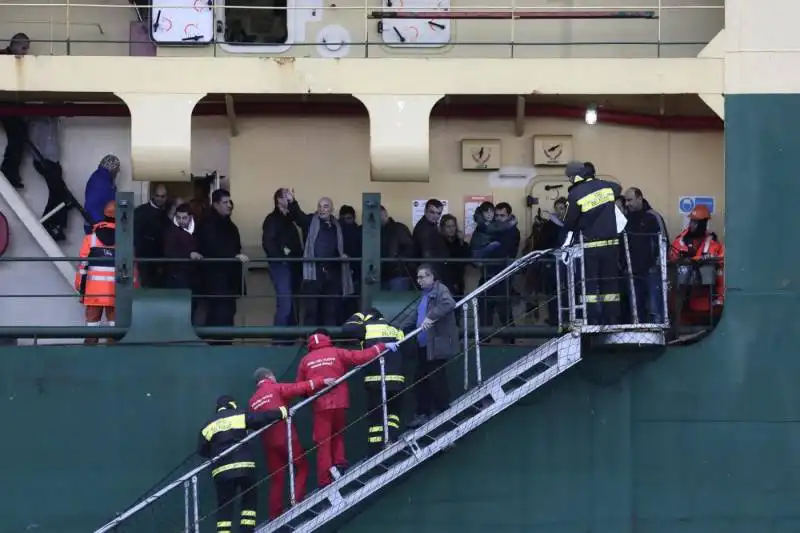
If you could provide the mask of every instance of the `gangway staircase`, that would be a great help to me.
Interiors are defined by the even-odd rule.
[[[311,494],[275,519],[257,527],[256,533],[312,532],[333,520],[438,453],[447,449],[464,436],[580,362],[585,348],[597,345],[662,345],[669,322],[665,315],[664,323],[641,324],[634,318],[634,323],[600,326],[587,324],[583,317],[586,288],[579,280],[586,279],[583,258],[582,243],[567,248],[533,252],[519,259],[455,304],[464,314],[464,362],[469,365],[468,310],[472,310],[473,345],[478,384],[451,403],[449,408],[417,428],[408,431],[381,451],[341,473],[332,468],[335,481]],[[567,297],[558,294],[559,322],[563,334],[537,347],[486,380],[481,379],[480,343],[477,320],[478,296],[539,260],[544,256],[559,262],[557,282]],[[186,532],[199,532],[196,497],[194,501],[194,530],[191,526],[188,486],[197,482],[197,475],[262,432],[262,428],[133,506],[94,533],[107,533],[169,492],[183,486],[187,493],[185,500]],[[292,431],[291,423],[296,412],[306,407],[331,388],[359,373],[366,364],[348,372],[334,383],[291,408],[287,420],[287,430]],[[666,290],[666,240],[660,242],[662,281]],[[290,447],[288,463],[291,499],[294,500],[293,465]],[[384,389],[384,432],[387,426]],[[406,336],[405,342],[419,333],[419,329]],[[563,314],[569,314],[569,321],[561,322]],[[629,288],[633,287],[633,279],[628,275]],[[632,311],[636,310],[635,298],[632,298]],[[626,256],[628,247],[624,237]]]
[[[555,255],[556,261],[565,263],[566,268],[557,267],[555,272],[567,274],[564,280],[558,275],[558,286],[567,287],[565,298],[558,294],[558,310],[569,315],[568,332],[546,342],[452,402],[449,408],[420,427],[406,433],[382,451],[349,469],[327,486],[316,491],[277,518],[257,528],[256,533],[310,533],[331,521],[436,454],[450,447],[459,439],[581,361],[581,352],[586,340],[593,340],[603,344],[625,344],[644,345],[663,344],[667,324],[628,324],[604,326],[588,325],[582,318],[586,308],[586,287],[579,281],[586,278],[581,243],[564,250],[527,254],[458,303],[459,307],[471,304],[474,312],[474,324],[477,329],[477,294],[506,279],[540,258],[542,254]],[[666,241],[660,240],[662,281],[666,285]],[[624,250],[629,258],[627,235],[624,235]],[[476,353],[479,353],[479,340],[475,331]],[[637,316],[634,297],[632,316]],[[629,276],[630,290],[634,280]],[[583,294],[579,299],[575,292]],[[480,373],[479,355],[477,365]]]
[[[449,447],[466,434],[514,404],[524,397],[581,361],[581,338],[579,333],[568,333],[544,343],[479,386],[469,391],[451,404],[450,408],[420,427],[405,434],[396,442],[372,457],[348,470],[330,485],[315,492],[276,519],[256,529],[256,533],[290,532],[311,532],[335,518],[439,452]]]

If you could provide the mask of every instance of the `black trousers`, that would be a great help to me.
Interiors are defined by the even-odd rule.
[[[225,479],[215,479],[218,509],[216,514],[217,522],[217,533],[231,533],[234,529],[233,524],[235,509],[235,500],[240,496],[241,506],[239,528],[239,532],[254,532],[257,521],[256,511],[257,501],[257,487],[255,477],[251,475]]]
[[[369,449],[375,452],[381,449],[384,445],[384,437],[382,397],[380,382],[364,384],[367,398],[368,424],[368,443]],[[399,434],[401,429],[402,396],[400,387],[393,383],[387,386],[387,410],[389,441],[394,442]]]
[[[218,297],[214,298],[206,298],[206,316],[205,325],[209,327],[230,327],[234,326],[235,317],[237,309],[237,305],[236,298],[230,297]],[[232,339],[220,339],[212,343],[216,344],[232,344]]]
[[[7,138],[7,142],[2,163],[0,166],[0,170],[14,186],[18,188],[22,186],[22,181],[20,173],[20,167],[23,159],[28,132],[27,124],[24,118],[15,116],[0,117],[0,124],[4,128]]]
[[[588,323],[592,325],[610,325],[618,323],[620,315],[620,296],[619,281],[620,275],[618,263],[619,250],[617,245],[589,247],[584,249],[584,254],[586,282],[586,306]]]
[[[449,408],[450,394],[446,371],[447,360],[438,360],[428,361],[427,356],[427,348],[419,348],[414,388],[417,402],[417,414],[424,415],[433,415],[441,412]]]
[[[305,326],[339,326],[343,322],[342,313],[343,309],[342,268],[342,264],[332,264],[330,265],[318,265],[316,272],[316,280],[310,281],[305,281],[303,290],[304,294],[311,297],[305,299]]]

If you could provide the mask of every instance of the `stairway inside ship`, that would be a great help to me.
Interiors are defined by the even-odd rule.
[[[600,346],[650,347],[664,344],[667,324],[624,324],[600,326],[587,325],[579,318],[584,310],[579,301],[586,301],[572,290],[564,303],[559,302],[559,309],[573,319],[565,325],[566,332],[536,347],[486,380],[471,388],[450,404],[449,408],[418,428],[408,431],[381,451],[348,469],[331,484],[314,492],[277,518],[258,527],[256,533],[295,532],[308,533],[316,530],[357,506],[369,497],[440,452],[448,449],[458,440],[580,362],[584,351]],[[477,293],[485,291],[491,285],[504,280],[542,257],[534,253],[522,258],[457,304],[469,307]],[[566,257],[568,285],[576,290],[581,284],[576,282],[574,266],[581,255],[579,251]],[[476,351],[477,365],[480,370],[479,340],[473,338]]]

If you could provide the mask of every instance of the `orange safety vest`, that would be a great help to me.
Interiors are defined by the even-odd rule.
[[[116,281],[114,260],[115,256],[115,247],[104,244],[96,235],[96,230],[102,228],[115,229],[115,223],[105,221],[94,225],[91,234],[85,236],[78,256],[87,260],[81,261],[74,282],[74,289],[81,294],[81,303],[87,306],[113,307],[115,303],[115,285]],[[139,287],[138,270],[134,264],[133,281],[135,287]],[[101,262],[91,260],[97,258],[109,258]]]
[[[690,259],[699,261],[708,258],[716,258],[720,259],[716,269],[715,293],[713,302],[711,303],[707,288],[700,286],[692,288],[689,304],[690,311],[705,312],[710,311],[710,306],[718,307],[724,305],[725,290],[724,267],[724,245],[714,239],[711,234],[707,232],[706,236],[694,240],[696,252]],[[674,240],[670,248],[669,259],[673,261],[679,259],[682,252],[689,252],[689,247],[684,243],[683,239],[687,232],[687,228]]]

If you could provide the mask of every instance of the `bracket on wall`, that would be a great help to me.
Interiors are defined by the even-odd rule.
[[[516,109],[515,128],[515,132],[517,137],[523,137],[525,133],[526,119],[526,98],[519,94],[516,98]]]
[[[231,135],[233,137],[238,136],[238,129],[233,96],[229,94],[225,94],[224,97],[227,119],[228,118]]]

